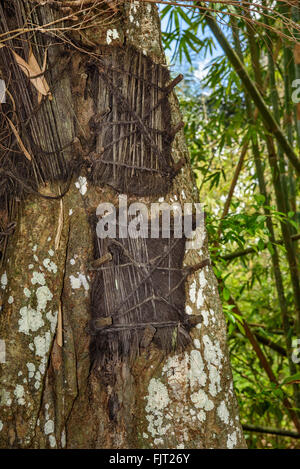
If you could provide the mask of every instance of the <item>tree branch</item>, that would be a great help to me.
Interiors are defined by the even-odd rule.
[[[230,261],[236,258],[241,257],[252,253],[256,253],[258,252],[254,249],[256,248],[251,248],[249,247],[248,249],[236,251],[219,257],[224,260]],[[300,234],[296,234],[291,236],[292,241],[296,241],[300,239]],[[279,240],[274,243],[278,244],[283,244],[283,240]],[[268,244],[269,243],[265,243],[264,248],[262,249],[266,249]]]
[[[256,426],[249,424],[244,424],[246,425],[242,425],[243,430],[253,432],[270,434],[289,437],[297,439],[300,439],[300,434],[296,432],[268,427],[264,427]]]

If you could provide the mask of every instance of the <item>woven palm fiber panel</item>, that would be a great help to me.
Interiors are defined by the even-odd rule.
[[[175,238],[171,229],[171,237],[154,239],[148,238],[132,238],[100,239],[95,236],[95,259],[108,259],[108,261],[97,267],[91,269],[92,284],[91,291],[91,318],[89,329],[91,335],[90,350],[92,365],[100,369],[107,364],[114,362],[125,357],[132,359],[138,355],[140,349],[148,347],[152,341],[160,348],[168,352],[179,348],[184,348],[190,340],[189,332],[190,328],[189,316],[185,314],[185,290],[184,283],[188,273],[182,268],[185,249],[185,238]]]
[[[103,90],[106,97],[97,116],[90,122],[97,134],[96,152],[90,155],[92,163],[91,179],[96,184],[107,183],[120,192],[139,195],[164,194],[168,192],[175,173],[171,153],[171,143],[177,131],[181,128],[181,124],[172,129],[170,125],[171,117],[168,95],[178,81],[171,82],[169,70],[164,66],[155,63],[148,57],[131,47],[112,47],[101,49],[101,65],[97,67],[100,79],[99,86],[103,98]]]

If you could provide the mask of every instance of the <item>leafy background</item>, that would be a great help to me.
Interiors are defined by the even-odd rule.
[[[186,136],[201,202],[205,202],[211,256],[219,283],[228,329],[228,340],[236,390],[247,441],[250,448],[300,448],[300,440],[275,432],[287,431],[299,436],[295,422],[299,417],[299,387],[300,377],[296,341],[299,336],[299,302],[296,281],[299,285],[297,235],[300,231],[299,179],[294,168],[255,109],[256,105],[209,27],[203,10],[173,5],[160,5],[164,47],[173,73],[183,72],[185,78],[179,92],[181,108],[184,115]],[[262,10],[240,10],[235,6],[214,3],[215,13],[210,13],[218,20],[218,28],[241,59],[251,80],[256,83],[267,107],[271,110],[284,136],[295,152],[299,156],[299,125],[297,126],[297,104],[292,102],[293,82],[300,75],[296,54],[298,31],[292,29],[294,35],[287,34],[285,21],[299,21],[299,10],[297,3],[281,2],[255,2],[260,6],[268,6],[268,15]],[[267,362],[269,371],[264,367],[245,329],[245,321]],[[278,172],[272,166],[272,141]],[[286,397],[290,400],[294,419],[285,403]],[[259,24],[248,22],[247,18],[258,20]],[[276,379],[270,378],[270,369]],[[278,194],[278,186],[283,190]]]

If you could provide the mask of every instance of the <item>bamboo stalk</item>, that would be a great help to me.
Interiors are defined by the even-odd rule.
[[[246,90],[249,94],[259,110],[266,129],[266,130],[272,134],[298,173],[300,173],[300,161],[277,123],[273,115],[267,106],[262,96],[257,87],[249,75],[238,55],[231,46],[210,12],[206,11],[205,14],[205,19],[212,32],[231,63],[234,69],[240,78]]]

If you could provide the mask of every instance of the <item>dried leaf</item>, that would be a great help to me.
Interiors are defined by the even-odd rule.
[[[14,56],[17,63],[21,69],[30,80],[34,86],[41,95],[48,96],[50,100],[52,99],[52,95],[51,95],[49,86],[37,61],[31,49],[30,48],[28,63],[14,51],[12,51]]]
[[[63,225],[64,214],[63,213],[63,202],[61,198],[60,203],[60,209],[58,221],[58,226],[56,235],[55,240],[55,251],[58,250],[61,236]]]
[[[31,155],[29,153],[24,145],[18,132],[16,128],[10,119],[7,116],[7,119],[14,134],[17,140],[19,146],[22,151],[28,160],[31,161],[32,159]]]

